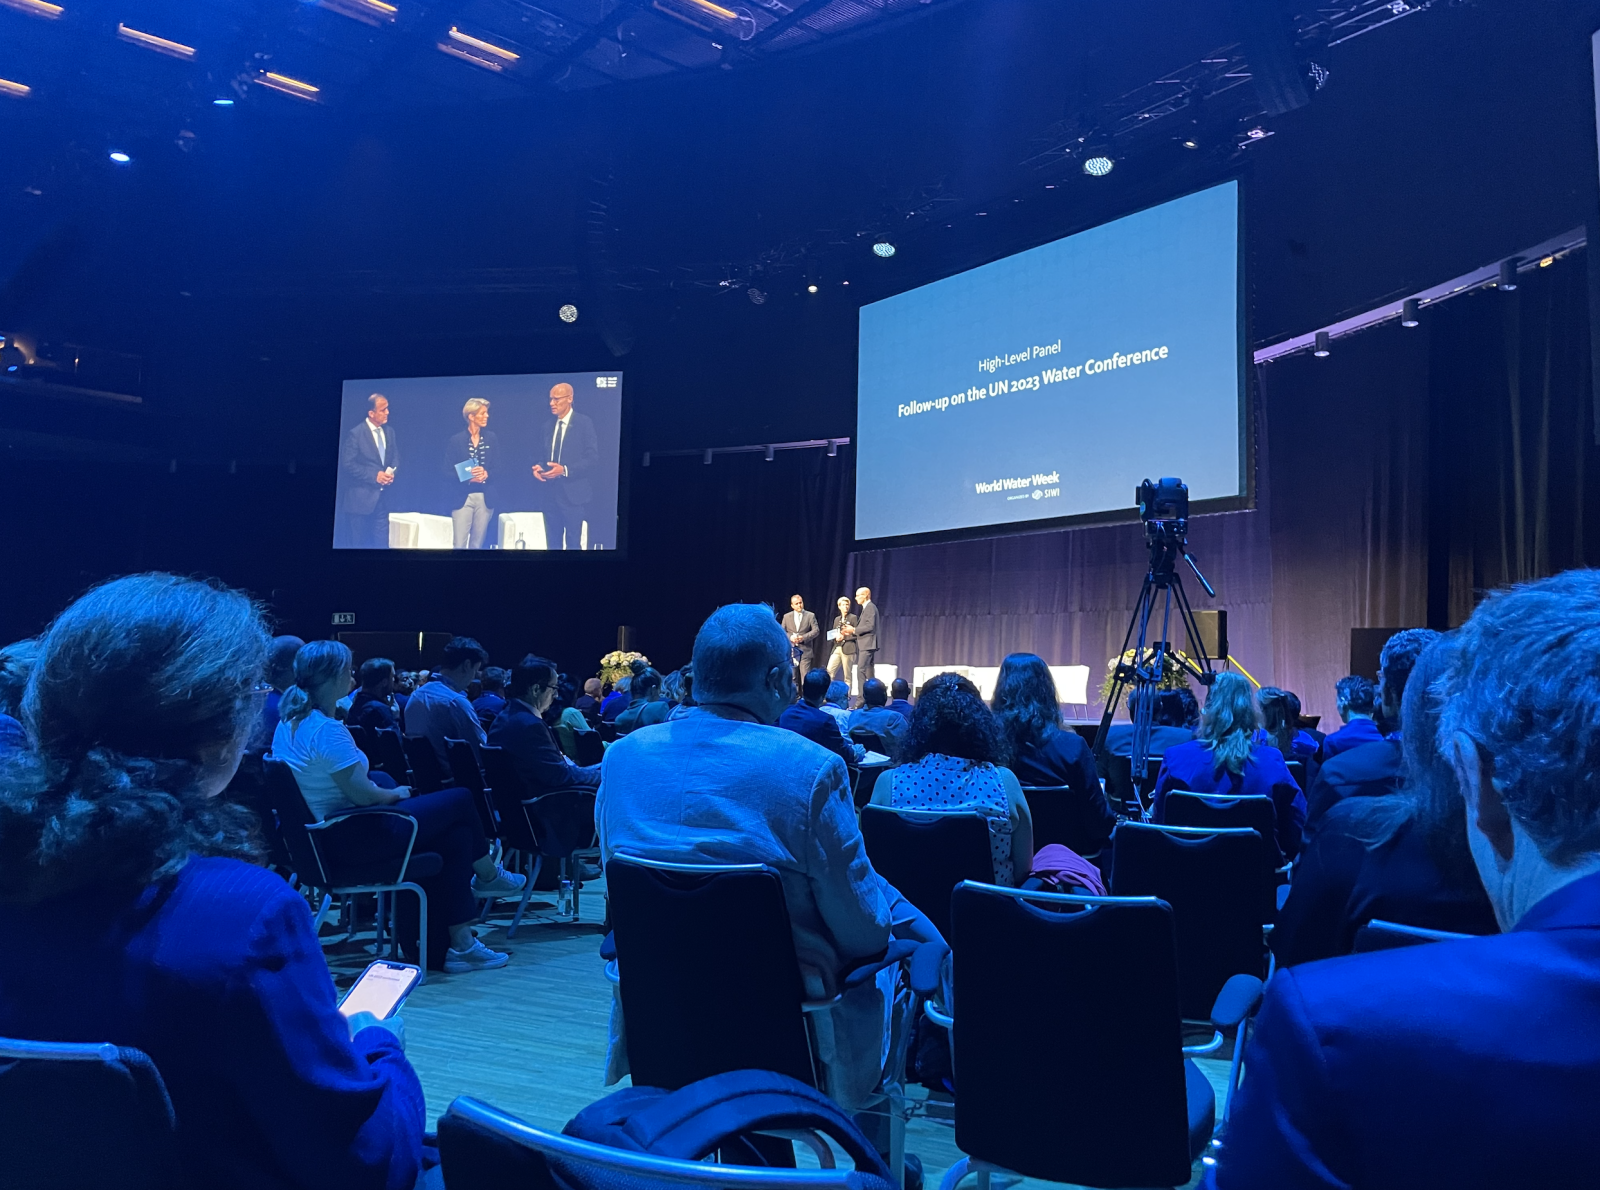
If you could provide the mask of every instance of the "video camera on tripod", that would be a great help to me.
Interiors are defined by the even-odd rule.
[[[1130,697],[1133,725],[1131,769],[1138,776],[1146,771],[1153,708],[1170,659],[1206,687],[1216,678],[1176,564],[1183,558],[1209,596],[1217,594],[1188,552],[1189,491],[1181,479],[1166,477],[1157,481],[1145,480],[1136,489],[1136,502],[1144,528],[1149,557],[1149,568],[1120,651],[1097,738],[1096,752],[1105,755],[1111,722],[1123,690],[1131,686],[1137,698]],[[1169,621],[1175,604],[1188,637],[1188,654],[1172,648]],[[1157,637],[1151,639],[1151,623],[1159,591],[1163,608]],[[1138,634],[1130,660],[1128,648]]]

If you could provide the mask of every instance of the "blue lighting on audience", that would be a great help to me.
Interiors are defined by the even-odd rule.
[[[120,165],[125,165],[131,163],[131,157],[123,151],[113,151],[109,153],[109,159],[113,162]]]

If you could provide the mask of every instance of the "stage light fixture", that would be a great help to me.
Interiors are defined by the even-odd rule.
[[[1502,290],[1507,292],[1514,291],[1518,286],[1518,266],[1520,262],[1515,257],[1500,261],[1498,287]]]
[[[0,78],[0,94],[4,94],[19,98],[26,97],[31,94],[32,87],[22,83]]]
[[[26,362],[26,358],[23,352],[13,343],[8,340],[3,347],[0,347],[0,368],[9,373],[16,373]]]
[[[571,324],[576,322],[578,318],[578,310],[576,306],[570,303],[562,305],[558,311],[558,316],[560,320],[566,323]]]
[[[810,294],[816,294],[819,290],[818,284],[812,283],[807,285],[807,292]]]
[[[1420,322],[1418,301],[1414,298],[1404,299],[1400,320],[1403,327],[1412,328],[1418,326]]]
[[[0,0],[0,5],[22,13],[50,20],[57,19],[64,10],[62,6],[41,0]]]
[[[1183,138],[1181,142],[1182,146],[1187,149],[1194,150],[1199,148],[1199,142],[1194,135],[1190,135]]]
[[[767,295],[764,291],[752,286],[747,288],[746,292],[748,300],[754,305],[761,305],[765,303],[767,299]]]
[[[893,257],[897,250],[895,245],[886,239],[880,239],[872,245],[872,250],[875,255],[881,258],[887,259]]]
[[[482,57],[477,54],[471,53],[449,44],[441,42],[435,46],[438,50],[448,55],[492,72],[501,73],[504,68],[504,63]]]
[[[451,40],[486,53],[507,62],[514,62],[520,59],[520,55],[508,49],[462,32],[453,25],[448,33]]]
[[[1315,333],[1314,357],[1325,358],[1330,355],[1331,347],[1330,348],[1331,338],[1328,331],[1320,330]]]
[[[830,440],[827,451],[827,456],[831,458],[837,457],[838,443]]]
[[[234,106],[235,100],[228,98],[217,98],[212,101],[213,106],[222,107],[229,107]]]
[[[275,72],[267,71],[254,76],[252,81],[269,89],[310,102],[318,102],[320,88],[306,82]]]
[[[1554,262],[1556,258],[1552,255],[1548,255],[1539,260],[1539,268],[1545,268],[1550,267]]]
[[[126,153],[116,149],[108,154],[109,160],[119,165],[125,165],[131,163],[131,157]]]
[[[190,46],[146,32],[132,28],[120,22],[117,27],[118,39],[182,60],[193,60],[197,51]]]
[[[765,461],[770,462],[774,461],[775,454],[774,449],[771,445],[767,445],[765,449]]]
[[[1114,168],[1115,162],[1111,157],[1103,154],[1096,154],[1085,159],[1082,168],[1084,173],[1093,177],[1104,177],[1110,174]]]

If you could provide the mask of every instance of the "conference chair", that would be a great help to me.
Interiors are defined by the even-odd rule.
[[[539,1129],[470,1097],[457,1097],[437,1124],[443,1168],[450,1190],[571,1190],[573,1186],[626,1188],[638,1190],[893,1190],[894,1184],[872,1172],[833,1168],[832,1161],[818,1169],[767,1168],[683,1160],[616,1148]]]
[[[867,728],[859,727],[852,729],[849,733],[850,740],[872,751],[885,755],[892,755],[886,743],[878,733]]]
[[[370,757],[371,744],[369,731],[364,725],[346,721],[346,727],[359,749]]]
[[[1458,940],[1473,937],[1467,934],[1406,925],[1374,918],[1358,929],[1354,939],[1352,953],[1361,953],[1434,942]]]
[[[411,775],[411,787],[414,793],[431,793],[447,787],[449,783],[449,774],[429,739],[423,736],[405,736],[403,740],[404,749]]]
[[[1156,897],[1171,907],[1175,929],[1181,1012],[1185,1019],[1202,1020],[1229,979],[1238,974],[1266,976],[1268,957],[1264,930],[1273,917],[1273,891],[1262,837],[1248,828],[1194,828],[1123,821],[1113,833],[1110,891],[1116,897]]]
[[[954,966],[954,1015],[930,1002],[927,1017],[950,1031],[955,1082],[955,1141],[964,1156],[945,1175],[941,1190],[951,1190],[970,1171],[984,1190],[1000,1171],[1046,1180],[1104,1187],[1185,1185],[1211,1137],[1218,1109],[1210,1082],[1189,1058],[1218,1051],[1258,1005],[1264,985],[1247,974],[1229,983],[1208,1010],[1212,1036],[1204,1045],[1183,1046],[1174,911],[1156,897],[1099,897],[1029,892],[970,882],[961,883],[952,893],[952,946],[961,959]]]
[[[367,734],[372,749],[367,752],[371,768],[385,773],[395,780],[397,784],[410,786],[412,782],[411,774],[400,732],[396,728],[370,730]]]
[[[472,794],[486,837],[491,840],[497,839],[499,834],[497,817],[478,758],[466,741],[447,738],[446,742],[451,782],[455,786],[466,788]]]
[[[1245,828],[1256,830],[1267,844],[1267,861],[1275,868],[1285,863],[1277,844],[1276,809],[1272,799],[1263,795],[1232,795],[1171,789],[1165,796],[1163,822],[1170,825],[1192,827]]]
[[[504,846],[520,853],[527,882],[506,937],[515,937],[546,859],[557,860],[560,878],[571,880],[572,900],[570,921],[579,921],[583,857],[599,858],[594,846],[594,790],[566,790],[537,795],[528,789],[512,762],[501,747],[483,745],[480,750]]]
[[[375,922],[375,948],[382,950],[386,930],[392,956],[400,957],[398,891],[416,895],[418,908],[418,962],[427,976],[427,897],[418,881],[437,875],[442,869],[442,856],[432,852],[414,853],[417,824],[410,816],[390,807],[369,807],[320,821],[312,814],[287,764],[270,758],[264,761],[265,783],[273,812],[273,822],[301,882],[324,894],[313,928],[318,930],[334,897],[349,898],[370,894],[379,898]]]
[[[1100,790],[1078,791],[1069,786],[1023,786],[1022,790],[1031,815],[1035,851],[1048,844],[1062,844],[1085,858],[1094,858],[1106,846],[1107,840],[1098,805]]]
[[[602,949],[609,977],[617,984],[626,1026],[627,1057],[634,1084],[674,1090],[715,1074],[751,1069],[775,1071],[817,1088],[812,1017],[830,1010],[886,968],[910,961],[908,976],[913,990],[924,996],[935,991],[947,947],[894,940],[884,954],[859,964],[844,976],[839,994],[825,1000],[806,999],[781,881],[775,869],[763,864],[679,864],[615,854],[605,867],[613,930]],[[898,1086],[883,1091],[883,1108],[889,1116],[889,1168],[903,1168],[904,1101]],[[889,1070],[904,1067],[904,1053],[891,1056]]]
[[[576,764],[586,767],[601,763],[604,755],[604,744],[602,736],[598,731],[573,731],[574,745],[574,760]]]
[[[1141,817],[1151,804],[1161,762],[1159,757],[1149,758],[1145,773],[1135,778],[1130,757],[1110,754],[1105,760],[1104,769],[1105,791],[1113,809],[1133,817]]]
[[[929,918],[945,937],[949,938],[951,890],[964,879],[993,884],[995,878],[988,821],[983,815],[967,811],[905,810],[868,804],[861,809],[860,827],[873,868]]]
[[[183,1181],[176,1140],[176,1121],[164,1082],[150,1058],[140,1050],[103,1043],[62,1043],[0,1038],[0,1185],[9,1190],[57,1190],[62,1187],[116,1187],[120,1190],[164,1190]]]

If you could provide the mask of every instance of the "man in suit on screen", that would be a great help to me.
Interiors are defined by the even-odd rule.
[[[366,398],[366,416],[346,434],[341,450],[340,477],[348,546],[356,548],[388,548],[388,497],[393,485],[400,456],[394,430],[389,424],[389,402],[383,394],[373,393]]]
[[[549,402],[552,418],[544,441],[549,461],[531,468],[535,478],[552,489],[552,499],[546,501],[547,534],[550,549],[582,549],[582,528],[594,496],[593,483],[599,464],[599,452],[596,432],[591,418],[573,410],[574,389],[563,381],[550,388]],[[590,548],[599,543],[600,527],[590,522]]]

